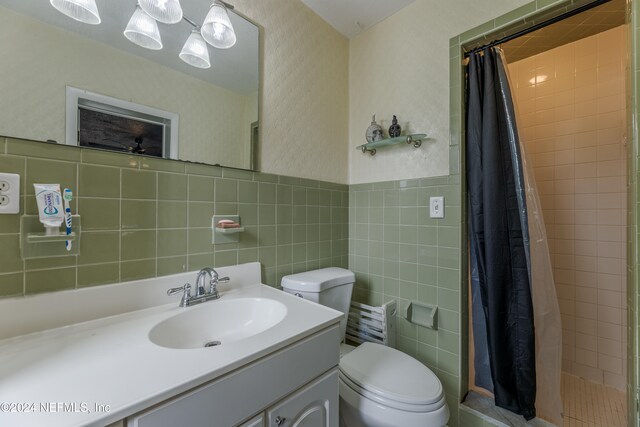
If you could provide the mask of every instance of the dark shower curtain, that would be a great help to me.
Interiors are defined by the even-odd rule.
[[[469,232],[472,273],[472,294],[476,307],[472,310],[476,356],[476,383],[493,391],[496,405],[522,415],[528,420],[535,417],[536,381],[534,318],[530,282],[529,240],[523,166],[512,98],[505,67],[499,52],[495,47],[470,55],[467,73],[466,150],[467,181],[469,197]]]

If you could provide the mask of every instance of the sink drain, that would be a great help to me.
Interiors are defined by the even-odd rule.
[[[215,340],[214,341],[206,342],[204,346],[205,348],[218,346],[222,344],[221,341]]]

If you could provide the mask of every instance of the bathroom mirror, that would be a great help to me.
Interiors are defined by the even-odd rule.
[[[58,11],[46,0],[0,0],[0,100],[2,107],[0,118],[0,135],[39,141],[53,141],[64,144],[256,170],[259,91],[259,28],[229,8],[228,14],[236,35],[236,44],[224,50],[207,45],[211,68],[196,68],[180,59],[179,55],[195,25],[202,25],[213,0],[181,1],[184,14],[193,24],[184,19],[175,24],[158,24],[163,49],[152,50],[141,47],[128,40],[123,33],[136,8],[137,0],[96,0],[101,22],[97,26],[79,22]]]

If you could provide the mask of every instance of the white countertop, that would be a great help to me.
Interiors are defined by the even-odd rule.
[[[102,426],[117,421],[171,397],[219,377],[340,321],[341,313],[295,297],[265,285],[242,283],[221,292],[221,300],[240,298],[266,298],[279,301],[287,307],[287,316],[274,327],[244,340],[226,343],[219,347],[188,349],[169,349],[154,344],[148,338],[149,330],[161,321],[179,313],[206,305],[215,310],[216,301],[210,301],[191,308],[179,308],[175,299],[170,303],[106,317],[12,337],[0,341],[0,426]],[[120,288],[116,286],[110,291],[111,299],[116,300],[117,291],[131,292],[132,284]],[[166,287],[152,286],[152,280],[147,280],[147,289],[155,294],[166,292]],[[15,304],[45,306],[47,299],[43,301],[28,301],[15,300]],[[7,409],[22,410],[8,413]],[[37,328],[32,324],[26,330]]]

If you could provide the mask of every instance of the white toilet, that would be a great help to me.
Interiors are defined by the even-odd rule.
[[[340,422],[345,427],[439,427],[445,426],[449,418],[449,412],[441,383],[433,372],[415,359],[395,349],[374,343],[365,343],[350,351],[345,351],[345,346],[341,346],[341,356],[339,368]],[[286,276],[282,280],[282,287],[287,292],[343,312],[345,316],[340,325],[343,340],[346,328],[346,314],[348,313],[355,276],[350,270],[332,267]]]

